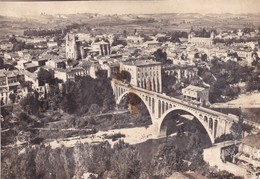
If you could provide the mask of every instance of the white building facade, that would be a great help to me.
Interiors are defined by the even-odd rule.
[[[138,87],[157,92],[161,93],[162,91],[162,84],[161,67],[161,63],[150,60],[136,60],[138,61],[125,62],[121,63],[120,66],[120,71],[126,71],[130,73],[131,75],[131,79],[130,84]]]

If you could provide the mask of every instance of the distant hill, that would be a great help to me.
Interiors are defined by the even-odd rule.
[[[44,28],[48,29],[55,28],[63,28],[74,23],[81,24],[87,24],[91,28],[95,28],[97,27],[103,29],[106,27],[107,31],[110,28],[122,25],[122,29],[117,30],[121,32],[126,25],[135,25],[139,26],[145,29],[152,29],[151,33],[157,31],[162,32],[166,32],[178,30],[184,31],[188,31],[192,27],[196,27],[215,28],[219,30],[224,30],[231,29],[242,28],[248,25],[256,27],[260,26],[260,14],[232,14],[228,13],[222,14],[218,14],[210,13],[212,14],[189,13],[174,13],[152,14],[126,14],[120,15],[116,14],[112,15],[103,15],[92,13],[63,14],[53,15],[42,13],[42,14],[31,16],[25,16],[20,18],[14,17],[10,17],[0,16],[0,34],[21,34],[25,29],[32,28]],[[112,31],[116,31],[115,27]],[[132,31],[131,27],[128,31]]]

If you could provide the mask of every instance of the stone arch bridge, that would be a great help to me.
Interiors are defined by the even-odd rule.
[[[164,120],[168,114],[174,111],[180,111],[178,110],[184,111],[192,115],[197,118],[202,125],[206,131],[212,143],[215,143],[215,139],[223,134],[227,134],[231,132],[230,130],[231,126],[234,121],[238,122],[238,117],[231,115],[227,115],[204,107],[192,104],[186,101],[185,101],[159,93],[151,91],[120,82],[116,81],[117,80],[112,80],[111,84],[113,89],[116,101],[116,104],[120,104],[122,100],[127,94],[132,93],[138,96],[144,103],[149,112],[152,122],[154,129],[154,134],[160,136],[166,136],[166,130],[162,124]]]

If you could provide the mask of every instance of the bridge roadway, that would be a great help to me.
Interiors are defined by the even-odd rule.
[[[200,106],[200,105],[193,104],[190,102],[169,96],[168,96],[164,94],[159,93],[147,90],[142,88],[136,87],[131,86],[131,89],[137,90],[145,93],[153,95],[157,95],[160,98],[166,100],[170,100],[168,101],[173,102],[183,106],[191,108],[195,110],[199,110],[199,111],[207,113],[215,116],[216,117],[223,117],[225,120],[233,122],[237,118],[231,117],[231,116],[214,110]],[[238,121],[238,118],[237,119]]]
[[[195,105],[185,101],[159,93],[134,86],[131,86],[127,84],[113,80],[111,82],[117,104],[119,104],[127,94],[132,93],[140,97],[146,106],[148,110],[152,120],[153,126],[154,124],[155,133],[160,136],[165,136],[167,131],[167,124],[163,123],[164,120],[168,114],[173,112],[177,113],[181,111],[187,112],[197,118],[205,129],[208,134],[210,139],[213,144],[216,138],[222,136],[220,135],[231,133],[230,129],[233,122],[238,122],[238,116],[225,114],[200,106]]]

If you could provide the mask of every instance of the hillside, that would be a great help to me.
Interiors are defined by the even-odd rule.
[[[203,15],[198,13],[193,13],[179,14],[175,13],[155,14],[143,14],[137,15],[131,14],[117,15],[119,14],[109,15],[103,15],[87,13],[79,13],[77,14],[58,14],[56,15],[42,14],[34,16],[27,16],[20,18],[0,16],[0,35],[13,34],[22,34],[24,29],[33,28],[44,28],[48,29],[55,28],[63,28],[74,23],[87,25],[91,28],[100,28],[107,31],[109,30],[113,33],[121,32],[126,29],[126,30],[131,31],[135,29],[147,29],[146,32],[166,32],[180,30],[189,31],[191,27],[197,28],[201,27],[210,28],[215,28],[219,31],[230,29],[235,29],[247,27],[260,27],[260,14],[243,14],[239,15],[229,14],[207,14]],[[121,26],[124,28],[117,28]]]

